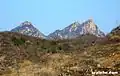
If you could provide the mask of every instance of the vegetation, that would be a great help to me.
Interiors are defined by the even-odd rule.
[[[15,46],[16,44],[18,46],[24,44],[25,42],[26,41],[22,38],[19,39],[15,37],[13,37],[12,40]]]
[[[104,69],[108,68],[115,69],[119,69],[120,61],[120,42],[114,42],[114,40],[118,39],[118,36],[112,35],[111,35],[104,40],[96,37],[92,35],[81,36],[75,39],[67,40],[55,40],[57,41],[51,40],[52,41],[48,40],[42,39],[26,36],[17,33],[3,32],[5,33],[0,33],[0,76],[45,76],[91,76],[91,72],[92,70],[96,70],[100,68],[104,68]],[[102,44],[100,43],[98,42],[102,42]]]

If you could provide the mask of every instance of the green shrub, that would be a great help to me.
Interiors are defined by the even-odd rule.
[[[118,35],[113,35],[111,34],[109,38],[109,40],[115,42],[119,42],[120,40],[120,36]]]
[[[15,46],[16,45],[18,46],[24,44],[25,43],[25,39],[21,38],[19,38],[13,37],[12,40]]]
[[[59,46],[58,45],[57,50],[62,50],[62,48],[63,47]]]
[[[57,45],[57,42],[56,41],[52,41],[51,44],[52,45]]]
[[[57,53],[57,51],[56,46],[52,46],[50,47],[48,52]]]

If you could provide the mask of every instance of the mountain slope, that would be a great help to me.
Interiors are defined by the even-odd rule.
[[[75,38],[81,35],[92,34],[98,37],[103,37],[106,35],[101,31],[99,29],[92,19],[88,19],[88,20],[82,23],[76,22],[73,23],[67,27],[62,30],[57,30],[49,35],[48,37],[51,39],[55,39],[58,38],[62,39]]]
[[[120,35],[120,25],[119,25],[111,31],[111,34],[113,34],[116,35],[114,34]]]
[[[110,40],[114,42],[120,42],[120,25],[115,28],[107,35],[109,39]]]
[[[114,70],[115,69],[120,69],[120,42],[108,44],[102,44],[102,45],[97,43],[93,45],[90,45],[94,43],[93,42],[92,40],[96,40],[96,35],[95,37],[91,35],[84,35],[79,37],[81,38],[72,39],[69,41],[65,40],[61,40],[55,41],[42,39],[28,36],[17,33],[11,32],[1,32],[0,35],[0,76],[21,76],[19,75],[26,76],[68,76],[66,75],[73,76],[92,76],[91,71],[91,70],[100,71],[111,71],[107,68]],[[120,75],[116,75],[114,76],[118,76]]]
[[[26,21],[22,23],[21,22],[20,26],[17,27],[11,30],[11,32],[16,32],[26,35],[36,37],[42,38],[46,38],[44,34],[43,34],[36,28],[35,28],[31,22]]]

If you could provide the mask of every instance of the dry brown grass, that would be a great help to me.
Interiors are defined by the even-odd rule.
[[[120,62],[120,43],[108,44],[97,44],[91,45],[92,42],[91,39],[89,40],[84,40],[84,38],[89,38],[87,37],[83,37],[81,41],[81,39],[72,40],[69,44],[67,40],[65,41],[50,41],[34,38],[31,37],[29,38],[25,36],[17,34],[11,34],[13,33],[8,34],[6,33],[5,35],[4,33],[0,39],[0,59],[4,60],[1,62],[0,63],[4,64],[0,66],[3,66],[3,68],[6,68],[4,72],[1,74],[1,76],[91,76],[91,69],[102,67],[105,68],[111,67],[109,68],[117,68],[119,66]],[[18,45],[14,45],[14,42],[11,41],[11,38],[14,37],[14,36],[19,39],[19,37],[22,37],[25,41],[26,42]],[[8,68],[10,69],[9,73],[6,69]],[[13,63],[14,60],[16,60],[16,63]],[[83,42],[84,44],[83,44],[79,42]],[[63,45],[67,45],[67,50],[66,47],[66,46]],[[4,35],[5,37],[5,38],[3,37]],[[87,44],[88,42],[89,44],[89,45]],[[5,74],[3,75],[2,75],[3,73]],[[58,48],[59,46],[59,50]],[[17,66],[17,70],[16,68]]]

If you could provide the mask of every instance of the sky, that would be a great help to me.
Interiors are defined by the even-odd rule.
[[[51,34],[49,33],[53,32],[58,29],[62,29],[66,27],[75,21],[82,21],[92,18],[99,28],[101,30],[106,33],[110,32],[111,30],[117,26],[120,22],[120,0],[1,0],[0,3],[0,31],[3,31],[10,30],[20,25],[20,23],[24,22],[25,21],[29,21],[33,23],[35,27],[39,29],[40,31],[46,35]]]

